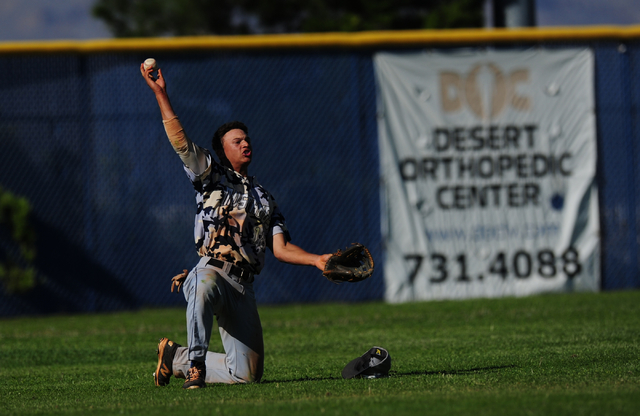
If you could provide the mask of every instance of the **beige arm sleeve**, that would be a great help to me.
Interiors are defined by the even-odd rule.
[[[194,173],[199,176],[201,174],[207,169],[208,165],[207,158],[202,149],[191,141],[187,136],[177,116],[175,116],[167,120],[163,120],[163,122],[167,136],[172,146],[185,165]]]

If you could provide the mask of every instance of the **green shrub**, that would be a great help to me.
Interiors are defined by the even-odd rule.
[[[18,248],[17,253],[11,252],[6,252],[6,258],[4,262],[0,262],[0,281],[3,285],[6,293],[11,294],[26,293],[35,287],[37,282],[35,269],[33,265],[36,256],[35,231],[30,220],[31,207],[26,198],[14,195],[0,187],[0,230],[7,233]]]

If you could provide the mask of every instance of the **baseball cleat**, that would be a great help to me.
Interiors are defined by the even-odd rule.
[[[164,386],[169,384],[170,378],[173,372],[172,366],[173,358],[177,349],[180,345],[166,338],[161,338],[157,348],[158,362],[157,367],[154,373],[154,382],[156,386]]]
[[[187,373],[185,382],[182,389],[195,389],[202,388],[206,387],[205,379],[206,371],[206,366],[204,362],[197,362],[191,367],[190,367]]]

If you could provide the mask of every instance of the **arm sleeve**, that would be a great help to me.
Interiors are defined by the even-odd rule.
[[[271,237],[277,234],[284,234],[286,242],[291,241],[291,238],[283,215],[274,200],[272,198],[273,206],[273,212],[271,216],[271,220],[269,226],[271,230]]]
[[[172,146],[186,167],[190,169],[194,174],[199,175],[206,171],[210,162],[202,148],[192,142],[187,136],[177,116],[167,120],[163,120],[163,122],[167,136]]]

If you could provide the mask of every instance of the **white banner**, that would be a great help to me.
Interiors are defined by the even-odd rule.
[[[379,92],[378,105],[383,200],[382,221],[385,257],[386,300],[392,302],[480,297],[521,296],[545,292],[578,291],[598,291],[600,286],[598,201],[595,181],[596,163],[596,143],[593,53],[587,49],[544,50],[535,48],[521,51],[459,50],[451,52],[379,53],[374,59]]]

